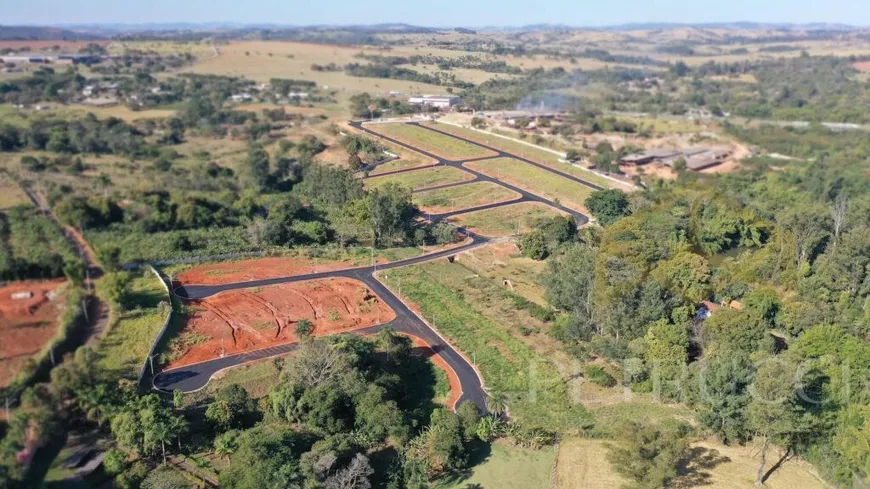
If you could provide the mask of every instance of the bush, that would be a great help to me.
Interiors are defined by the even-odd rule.
[[[602,387],[614,387],[617,383],[616,379],[600,367],[596,365],[586,365],[584,369],[583,375],[590,381]]]

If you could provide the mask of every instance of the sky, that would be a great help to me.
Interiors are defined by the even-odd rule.
[[[796,23],[822,22],[870,25],[870,0],[572,0],[441,0],[437,2],[415,0],[77,0],[0,0],[0,25],[35,25],[93,23],[143,23],[192,22],[270,23],[292,25],[332,24],[338,25],[398,22],[431,27],[454,26],[476,27],[485,26],[517,26],[541,23],[564,24],[574,26],[602,26],[629,23],[663,22],[694,23],[744,21]]]

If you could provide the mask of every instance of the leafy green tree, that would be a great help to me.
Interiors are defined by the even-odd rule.
[[[608,226],[620,218],[630,214],[630,203],[626,193],[617,189],[608,189],[592,193],[585,201],[585,206],[592,214],[602,226]]]
[[[269,155],[261,145],[257,144],[251,144],[248,149],[247,159],[241,167],[240,172],[240,179],[243,187],[251,188],[257,191],[261,191],[266,188],[269,179],[270,165]]]
[[[689,441],[687,437],[691,429],[682,423],[668,421],[657,425],[642,425],[631,422],[625,424],[619,431],[620,444],[610,445],[607,458],[616,472],[627,478],[630,482],[624,487],[634,489],[656,489],[667,487],[678,476],[678,467],[689,455]]]
[[[163,465],[152,471],[144,478],[141,484],[141,489],[187,489],[192,487],[188,480],[179,470],[167,465]]]
[[[746,416],[746,409],[750,401],[749,387],[754,379],[754,368],[747,353],[739,350],[720,350],[706,357],[696,368],[694,385],[698,386],[695,403],[700,408],[698,418],[703,425],[710,429],[726,443],[741,443],[751,437]]]
[[[298,338],[304,339],[310,336],[314,330],[314,326],[312,322],[306,319],[300,319],[296,324],[295,329],[295,333]]]
[[[259,489],[271,487],[299,487],[303,481],[299,465],[299,458],[305,446],[305,435],[280,426],[270,427],[262,425],[241,433],[238,439],[238,447],[227,468],[221,471],[219,479],[221,488],[234,489]]]
[[[225,458],[229,463],[230,456],[234,454],[238,448],[238,444],[239,432],[235,430],[230,430],[219,435],[215,438],[214,447],[215,454],[220,457]]]
[[[213,423],[217,430],[224,431],[233,428],[241,428],[251,423],[252,419],[257,413],[256,403],[244,388],[237,384],[232,384],[220,390],[215,396],[215,400],[206,410],[206,418]]]
[[[548,256],[549,252],[546,241],[546,237],[542,231],[538,230],[534,230],[525,234],[524,234],[519,244],[520,249],[524,255],[535,260],[543,260]]]
[[[127,306],[132,293],[132,275],[128,272],[113,272],[106,274],[102,280],[103,284],[103,290],[105,290],[106,296],[112,303],[117,304],[123,308]]]

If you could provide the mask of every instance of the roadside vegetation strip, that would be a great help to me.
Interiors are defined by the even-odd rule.
[[[456,160],[494,156],[496,153],[484,147],[417,126],[403,123],[367,125],[366,128],[409,145],[450,160]]]
[[[617,188],[627,191],[633,190],[634,186],[627,182],[622,182],[614,178],[601,175],[591,170],[584,169],[564,161],[564,154],[555,150],[550,150],[536,147],[530,143],[525,143],[521,141],[513,141],[511,137],[496,133],[489,133],[474,129],[462,127],[442,122],[423,122],[421,125],[445,132],[480,143],[510,154],[528,159],[556,170],[607,188]]]
[[[500,158],[496,159],[465,163],[464,166],[496,179],[524,189],[529,192],[557,202],[567,207],[583,213],[588,213],[583,204],[586,198],[593,193],[592,189],[542,169],[513,158]]]
[[[437,165],[437,162],[431,161],[420,161],[408,160],[400,157],[399,159],[378,165],[367,174],[370,176],[377,176],[381,174],[397,171],[421,168],[433,166]]]
[[[508,201],[520,197],[517,193],[491,182],[476,182],[435,190],[425,190],[414,194],[413,201],[423,212],[436,214],[474,207],[486,204]]]
[[[477,311],[476,305],[466,303],[458,292],[439,282],[439,267],[449,265],[438,262],[391,270],[383,275],[384,281],[407,300],[418,306],[423,316],[459,350],[472,360],[481,372],[491,393],[502,393],[506,398],[511,415],[530,426],[541,426],[550,429],[587,426],[591,419],[590,414],[581,405],[572,405],[563,379],[548,360],[537,355],[532,349]]]
[[[485,236],[494,237],[501,237],[517,235],[531,230],[536,219],[549,218],[561,214],[561,212],[543,203],[531,202],[523,202],[481,211],[477,211],[458,215],[449,218],[449,222]]]
[[[377,188],[390,183],[395,183],[411,189],[425,188],[439,185],[459,182],[474,179],[472,174],[453,167],[445,166],[437,166],[430,168],[424,168],[414,171],[366,179],[364,184],[369,188]]]
[[[117,303],[111,304],[112,311],[116,311],[116,318],[110,325],[98,347],[101,367],[119,378],[137,378],[148,365],[147,357],[165,325],[170,319],[170,300],[163,284],[147,269],[132,273],[129,292],[121,304]],[[97,290],[101,297],[108,297],[110,284],[105,281],[111,276],[107,276],[97,282]],[[159,366],[155,358],[155,369]]]

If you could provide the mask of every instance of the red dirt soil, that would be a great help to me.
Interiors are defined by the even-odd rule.
[[[227,291],[203,300],[188,302],[196,310],[189,316],[173,351],[178,353],[168,368],[192,364],[228,355],[296,342],[295,328],[298,321],[305,318],[314,324],[313,334],[319,336],[347,332],[395,320],[395,312],[361,282],[345,278],[331,278],[241,290]]]
[[[361,266],[360,264],[347,260],[343,261],[319,262],[312,259],[279,257],[268,257],[245,260],[224,262],[213,264],[202,265],[182,272],[175,277],[175,281],[185,284],[212,285],[279,277],[325,272]],[[378,263],[384,263],[382,259],[378,259]]]
[[[862,72],[867,73],[865,72],[870,72],[870,61],[864,61],[860,62],[857,62],[852,64],[853,67],[859,71]]]
[[[40,352],[43,348],[57,333],[59,317],[63,310],[64,302],[61,298],[56,296],[57,289],[65,282],[62,280],[13,282],[0,287],[0,388],[8,386],[29,359]],[[14,293],[31,292],[33,297],[21,299],[12,299]]]

